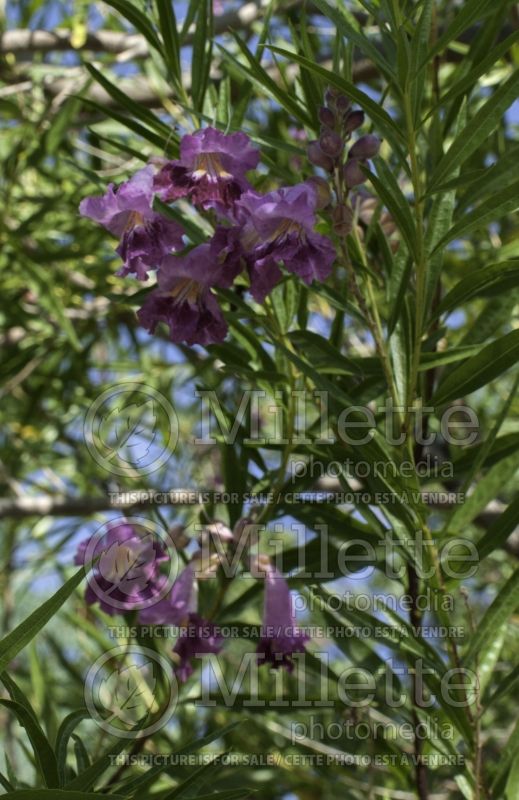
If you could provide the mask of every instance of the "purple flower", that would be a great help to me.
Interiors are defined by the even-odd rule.
[[[155,598],[161,594],[168,578],[160,573],[160,563],[170,560],[161,544],[156,542],[151,535],[140,536],[132,525],[125,523],[110,526],[106,533],[98,538],[85,540],[79,544],[74,563],[92,569],[84,598],[89,605],[99,602],[101,609],[110,615],[145,607],[153,603]]]
[[[322,281],[329,276],[336,253],[331,241],[326,237],[314,232],[315,214],[319,201],[315,188],[307,182],[292,187],[284,188],[262,195],[251,192],[244,194],[237,205],[237,216],[242,225],[241,242],[249,268],[252,297],[261,302],[282,276],[278,266],[281,261],[287,270],[300,276],[305,283],[309,284],[315,279]]]
[[[117,250],[124,263],[123,267],[117,274],[123,276],[134,272],[139,280],[147,280],[149,267],[158,267],[166,255],[170,254],[172,250],[181,250],[184,246],[181,226],[174,221],[165,218],[152,209],[153,195],[153,167],[147,166],[117,188],[110,184],[105,195],[86,198],[80,203],[80,213],[98,222],[121,240]]]
[[[193,564],[188,564],[180,574],[174,584],[168,597],[160,600],[153,605],[142,610],[139,615],[139,622],[143,624],[158,624],[181,625],[186,623],[190,613],[196,610],[197,600],[197,588]]]
[[[258,658],[262,663],[270,663],[275,669],[283,665],[290,673],[293,669],[292,654],[305,651],[305,643],[311,638],[297,627],[292,608],[292,600],[290,590],[284,577],[271,565],[265,578],[264,611],[261,638],[257,648]]]
[[[188,344],[207,344],[224,340],[227,330],[227,326],[217,301],[210,288],[212,286],[229,286],[235,276],[237,266],[233,259],[225,257],[219,262],[210,244],[203,244],[190,251],[186,256],[176,257],[172,256],[164,260],[158,276],[158,288],[148,296],[138,314],[139,321],[150,333],[154,332],[159,321],[165,322],[169,326],[171,341],[178,343],[184,341]]]
[[[213,623],[204,619],[195,613],[190,613],[188,624],[181,628],[179,637],[173,649],[173,655],[177,665],[174,671],[181,682],[185,682],[193,672],[192,659],[207,654],[218,654],[223,646],[224,639],[218,632],[217,626]]]
[[[168,202],[188,195],[194,204],[206,209],[215,208],[223,212],[230,210],[243,192],[251,188],[245,177],[246,172],[257,167],[259,160],[259,150],[253,147],[248,136],[241,132],[226,134],[210,126],[193,134],[183,136],[180,146],[180,159],[166,163],[155,177],[154,186],[161,199]]]

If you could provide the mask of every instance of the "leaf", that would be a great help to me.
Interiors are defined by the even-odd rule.
[[[475,657],[486,651],[491,646],[502,626],[519,606],[519,569],[517,569],[498,594],[484,615],[471,639],[463,662],[469,666],[474,663]]]
[[[519,358],[519,330],[514,330],[489,344],[482,349],[480,353],[470,358],[452,371],[448,373],[446,378],[441,382],[439,387],[432,399],[431,404],[437,407],[442,406],[453,400],[464,396],[484,386],[507,370],[516,363]]]
[[[71,734],[74,741],[74,750],[76,758],[77,770],[80,773],[88,768],[91,764],[89,756],[85,746],[83,742],[79,736],[75,734]]]
[[[508,80],[497,89],[458,135],[434,171],[430,181],[429,189],[449,177],[456,166],[460,166],[485,140],[501,122],[504,113],[517,97],[519,86],[519,70],[516,70]]]
[[[71,735],[77,726],[82,720],[90,718],[90,714],[87,708],[81,708],[70,713],[62,722],[58,730],[56,738],[55,748],[61,787],[66,783],[66,772],[67,750],[68,743]]]
[[[369,178],[375,188],[376,192],[391,213],[414,258],[418,259],[416,232],[408,201],[403,194],[393,173],[386,163],[378,156],[373,159],[378,175],[371,172],[366,167],[361,167],[363,171]]]
[[[121,113],[112,107],[106,106],[89,99],[90,98],[80,96],[83,105],[101,115],[103,120],[107,116],[119,123],[124,128],[131,130],[156,147],[160,153],[170,151],[169,140],[165,139],[138,122],[138,121]]]
[[[506,800],[515,800],[519,795],[519,755],[516,755],[513,761],[508,777],[505,789]]]
[[[498,630],[492,643],[485,651],[482,656],[478,661],[478,671],[479,689],[480,697],[482,696],[491,678],[498,660],[507,632],[508,623],[504,622]]]
[[[430,111],[428,116],[456,99],[459,95],[470,90],[481,76],[486,74],[511,48],[515,42],[519,40],[519,31],[516,31],[501,42],[483,59],[477,62],[474,67],[442,96],[438,105]]]
[[[0,704],[12,712],[17,718],[21,726],[25,729],[30,740],[38,767],[47,787],[55,787],[59,786],[59,778],[56,757],[43,731],[33,713],[27,709],[24,705],[15,701],[0,698]]]
[[[180,86],[182,81],[182,77],[180,53],[180,42],[176,18],[172,0],[156,0],[160,26],[160,30],[164,44],[166,60],[171,78]]]
[[[106,457],[109,461],[116,457],[131,464],[137,464],[146,458],[157,433],[156,429],[157,417],[155,410],[155,403],[152,398],[141,403],[132,403],[120,408],[116,406],[101,417],[99,427],[99,438],[101,442],[109,451]],[[148,431],[152,432],[151,438],[146,438],[146,443],[144,447],[143,439]],[[124,455],[124,448],[128,448],[132,454],[126,459]]]
[[[84,65],[92,76],[120,106],[128,111],[132,117],[154,130],[166,140],[175,134],[171,127],[158,118],[155,114],[140,103],[135,102],[126,94],[119,89],[91,64],[87,63]]]
[[[82,348],[73,325],[66,313],[61,301],[52,290],[48,280],[48,273],[42,274],[41,267],[37,264],[27,257],[23,265],[28,275],[29,280],[35,284],[35,289],[42,307],[46,309],[51,315],[55,315],[56,319],[60,324],[63,332],[76,352],[80,352]]]
[[[500,751],[500,757],[497,772],[491,785],[491,789],[494,797],[498,797],[502,796],[502,792],[505,784],[505,780],[511,765],[513,761],[519,757],[519,719],[518,719],[513,730],[508,739],[504,747]]]
[[[212,0],[199,0],[198,10],[192,48],[191,71],[191,93],[193,105],[196,111],[202,111],[209,77],[213,43],[212,30]]]
[[[199,739],[195,740],[172,752],[171,756],[178,756],[186,754],[193,754],[209,744],[221,738],[231,731],[240,726],[246,720],[242,719],[219,728],[215,731]],[[166,760],[164,763],[151,767],[143,774],[131,780],[119,787],[119,791],[124,791],[125,795],[131,794],[136,796],[138,792],[143,792],[154,780],[159,775],[169,766]],[[211,795],[217,798],[218,795]]]
[[[519,259],[513,259],[472,271],[461,280],[442,300],[435,312],[435,316],[454,309],[467,302],[487,290],[491,289],[493,293],[505,291],[511,288],[519,287]]]
[[[478,555],[481,560],[489,555],[496,549],[502,547],[508,538],[514,531],[519,523],[519,492],[506,509],[490,527],[477,544]]]
[[[108,769],[113,765],[113,759],[122,752],[128,743],[128,739],[122,739],[112,746],[96,761],[86,770],[65,785],[66,795],[64,792],[64,798],[68,797],[68,791],[81,793],[86,791],[91,788],[99,777]],[[139,724],[133,729],[138,731]]]
[[[473,491],[466,498],[464,503],[457,505],[448,523],[448,528],[452,531],[458,531],[462,530],[494,499],[501,489],[504,489],[513,478],[516,470],[519,465],[519,450],[506,459],[493,466],[476,484]]]
[[[317,0],[312,4],[320,10],[322,14],[330,19],[334,24],[338,32],[342,34],[348,43],[351,42],[358,47],[361,52],[377,65],[383,74],[387,77],[394,78],[395,76],[391,65],[377,46],[371,42],[363,32],[359,29],[358,24],[345,5],[340,4],[338,8],[331,7],[328,3],[323,0]]]
[[[210,762],[197,769],[185,780],[169,793],[164,796],[161,800],[175,800],[178,798],[185,797],[193,784],[198,782],[202,777],[206,777],[208,772],[215,772],[218,762],[219,756],[215,756]]]
[[[428,259],[428,267],[426,277],[426,285],[425,308],[429,309],[433,303],[443,264],[443,252],[439,248],[434,252],[437,242],[442,240],[447,234],[451,226],[452,222],[456,199],[456,191],[454,189],[437,195],[433,201],[429,216],[425,242],[426,251],[431,254]],[[461,105],[457,118],[454,135],[458,136],[466,121],[466,102]],[[455,165],[449,175],[458,177],[460,169],[459,165]]]
[[[433,60],[434,56],[442,52],[448,45],[453,40],[461,33],[465,30],[475,21],[481,18],[494,3],[494,0],[468,0],[468,2],[464,2],[451,24],[430,50],[420,67],[422,69]]]
[[[16,628],[4,637],[0,642],[0,672],[4,671],[15,657],[41,630],[59,609],[82,581],[85,575],[85,570],[82,566],[50,599],[45,602]]]
[[[133,664],[113,671],[102,680],[99,687],[99,696],[104,708],[111,712],[111,719],[116,718],[129,725],[134,725],[150,711],[149,704],[143,701],[143,696],[149,693],[153,695],[157,681],[156,677],[153,672],[153,662],[149,661],[140,665]],[[152,678],[147,674],[152,666]]]
[[[164,50],[152,24],[144,13],[140,11],[137,7],[127,0],[105,0],[106,4],[110,6],[116,10],[137,29],[158,52],[164,59]]]
[[[423,60],[428,47],[431,27],[432,14],[434,6],[434,0],[425,0],[422,6],[421,13],[410,43],[409,79],[411,84],[410,88],[412,101],[411,105],[413,113],[413,121],[416,129],[419,124],[423,93],[426,83],[420,73],[419,67]]]
[[[451,241],[455,239],[460,238],[476,228],[481,228],[488,223],[494,221],[519,208],[519,181],[517,181],[482,203],[473,210],[467,214],[451,228],[449,232],[437,244],[433,252],[444,246]]]
[[[311,127],[312,123],[311,119],[296,99],[287,92],[283,90],[261,65],[259,61],[248,49],[239,37],[235,36],[235,41],[248,62],[248,67],[244,65],[229,52],[218,43],[216,43],[226,59],[246,80],[254,82],[260,89],[268,94],[272,97],[291,114],[306,125]]]

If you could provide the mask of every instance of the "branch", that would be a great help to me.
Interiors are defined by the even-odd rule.
[[[0,499],[0,518],[22,519],[33,516],[48,516],[63,517],[86,516],[111,510],[128,511],[152,505],[154,501],[154,493],[146,491],[125,493],[132,497],[124,497],[124,493],[115,492],[111,495],[95,497],[41,496],[8,498]],[[160,505],[179,506],[195,505],[202,501],[201,494],[191,489],[177,489],[170,492],[159,492],[155,493],[160,496]]]
[[[149,53],[149,44],[142,35],[102,30],[87,33],[84,43],[78,48],[74,43],[72,30],[58,28],[53,31],[16,29],[0,34],[0,54],[13,53],[28,54],[75,50],[80,51],[103,52],[118,55],[132,50],[132,57],[146,57]],[[256,0],[256,2],[248,2],[236,9],[214,17],[214,30],[217,35],[233,30],[237,31],[249,28],[256,21],[261,18],[270,3],[265,0]],[[282,12],[302,4],[302,0],[290,0],[277,11]],[[189,30],[183,44],[188,45],[192,43],[195,31],[194,23]]]

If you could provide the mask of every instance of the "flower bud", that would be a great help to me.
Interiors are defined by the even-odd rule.
[[[332,110],[325,106],[321,106],[319,110],[319,122],[323,125],[325,125],[329,128],[335,128],[335,115]]]
[[[347,236],[353,230],[353,214],[352,209],[348,206],[344,205],[342,206],[337,206],[332,213],[332,223],[334,232],[339,236]]]
[[[325,101],[327,105],[331,106],[335,106],[336,100],[340,93],[338,89],[334,87],[330,86],[325,90]]]
[[[347,186],[350,188],[363,183],[367,180],[360,166],[362,162],[354,158],[350,158],[343,167],[343,175]]]
[[[381,141],[376,135],[365,135],[358,139],[349,151],[349,157],[354,158],[360,158],[365,159],[373,157],[377,155],[380,149]]]
[[[319,139],[319,146],[323,153],[331,158],[338,158],[342,152],[344,145],[341,136],[332,130],[324,129]]]
[[[350,99],[344,95],[339,95],[336,101],[336,109],[340,114],[345,115],[348,111],[350,109],[351,103]]]
[[[311,141],[307,149],[307,154],[311,163],[315,165],[331,172],[333,169],[334,164],[332,159],[323,153],[317,141]]]
[[[360,127],[364,122],[364,113],[359,110],[349,113],[345,120],[344,125],[344,130],[347,134],[351,133]]]
[[[313,176],[304,182],[310,185],[315,191],[317,200],[316,205],[316,210],[321,210],[325,208],[330,204],[332,197],[330,188],[328,182],[322,178],[317,176]]]

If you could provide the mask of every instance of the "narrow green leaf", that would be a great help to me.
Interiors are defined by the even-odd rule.
[[[508,623],[504,622],[498,630],[492,643],[478,660],[478,676],[480,697],[482,696],[491,679],[499,657],[507,633]]]
[[[502,625],[506,622],[519,606],[519,568],[514,573],[497,595],[484,615],[471,639],[463,662],[469,667],[473,664],[476,656],[486,651],[490,647]]]
[[[56,758],[54,752],[33,713],[23,705],[15,701],[0,698],[0,705],[11,711],[16,717],[21,726],[25,729],[30,740],[38,767],[41,774],[47,787],[55,787],[59,786],[59,778]]]
[[[441,383],[431,402],[436,408],[453,400],[464,396],[482,387],[503,373],[515,364],[519,359],[519,330],[515,330],[494,341],[485,347],[477,354],[449,373]]]
[[[519,86],[519,70],[516,70],[509,79],[496,90],[467,124],[456,138],[436,168],[431,179],[429,188],[436,185],[450,176],[454,167],[459,166],[481,145],[501,122],[504,113],[517,97]]]
[[[105,753],[83,772],[67,783],[64,788],[67,792],[72,791],[77,791],[84,792],[89,790],[103,773],[112,766],[114,757],[119,755],[125,748],[128,744],[128,739],[122,739],[109,748]],[[139,726],[137,725],[134,730],[138,730]]]
[[[262,90],[272,97],[291,114],[305,124],[310,127],[312,126],[312,120],[297,100],[277,84],[261,65],[259,61],[248,49],[238,36],[234,36],[235,40],[248,63],[248,67],[244,65],[229,52],[219,44],[217,44],[227,61],[237,69],[239,73],[249,81],[253,82]]]
[[[158,118],[153,112],[133,100],[126,94],[119,89],[91,64],[86,63],[85,66],[91,75],[122,108],[124,108],[137,120],[148,126],[167,139],[171,135],[172,131],[171,127]]]
[[[106,4],[110,6],[116,10],[139,31],[156,50],[164,57],[164,50],[153,25],[147,16],[142,12],[132,3],[127,0],[105,0]]]
[[[489,502],[495,498],[499,491],[511,481],[519,464],[519,451],[492,467],[477,483],[471,493],[466,497],[465,502],[455,507],[454,511],[449,519],[448,526],[451,531],[462,530],[486,507]]]
[[[378,174],[376,175],[364,167],[363,170],[373,184],[378,195],[382,200],[390,212],[398,226],[401,233],[415,259],[417,258],[417,247],[415,225],[411,214],[409,202],[404,196],[392,171],[381,157],[375,157],[374,162]]]
[[[468,0],[468,2],[464,2],[457,13],[452,23],[429,51],[420,68],[421,69],[431,62],[434,57],[441,52],[455,39],[475,21],[483,17],[494,4],[494,0]]]
[[[317,0],[312,4],[320,10],[322,14],[333,22],[338,32],[342,34],[347,42],[351,42],[358,47],[360,51],[379,67],[381,71],[386,77],[395,78],[394,72],[390,64],[377,46],[369,40],[359,27],[357,22],[347,9],[345,5],[341,4],[336,8],[331,7],[328,3],[323,0]]]
[[[439,248],[434,252],[437,242],[441,241],[447,234],[452,224],[456,198],[456,190],[452,189],[436,196],[433,201],[429,216],[425,242],[426,251],[430,254],[428,260],[428,267],[426,277],[426,289],[425,306],[427,310],[432,307],[442,269],[444,254]],[[458,136],[466,121],[466,102],[461,105],[457,118],[454,135]],[[449,177],[459,176],[459,165],[455,165],[449,173]]]
[[[4,637],[0,642],[0,672],[4,671],[15,657],[41,630],[54,615],[83,580],[86,572],[82,566],[50,599],[45,602],[16,628]]]
[[[185,780],[169,793],[163,797],[163,800],[176,800],[179,798],[186,797],[190,791],[192,785],[199,782],[203,777],[207,778],[207,773],[214,772],[218,765],[219,756],[215,756],[210,762],[197,769]]]
[[[56,738],[55,748],[61,787],[66,783],[66,772],[67,748],[70,737],[77,726],[82,720],[90,717],[88,710],[84,707],[70,713],[62,722],[58,730]]]
[[[487,531],[477,544],[478,555],[481,560],[486,557],[495,550],[503,546],[503,545],[519,524],[519,492],[505,510]]]
[[[432,114],[435,110],[445,106],[458,98],[460,94],[467,92],[473,87],[480,77],[484,75],[491,70],[519,39],[519,31],[515,31],[503,41],[498,44],[485,58],[477,62],[473,68],[441,97],[440,102],[428,115]]]
[[[160,30],[164,44],[165,53],[170,75],[173,80],[180,86],[182,82],[182,78],[180,52],[180,42],[173,0],[156,0],[156,2],[159,18]]]
[[[124,128],[126,128],[136,133],[144,139],[152,144],[162,153],[170,149],[169,145],[169,141],[150,130],[132,117],[129,117],[113,108],[104,106],[86,97],[81,97],[82,104],[99,114],[100,114],[104,120],[107,116],[117,122]],[[173,131],[170,138],[174,138]]]
[[[518,719],[513,730],[508,739],[504,747],[500,752],[500,757],[497,772],[491,785],[492,793],[494,797],[501,797],[503,791],[508,773],[513,763],[519,756],[519,719]]]
[[[447,311],[451,311],[491,288],[493,292],[507,291],[511,288],[519,287],[519,259],[502,262],[473,271],[461,280],[443,299],[435,311],[434,317]]]
[[[425,57],[429,42],[433,7],[434,7],[434,0],[425,0],[422,6],[421,13],[410,43],[409,79],[411,84],[410,91],[411,91],[413,118],[416,129],[419,124],[423,93],[426,83],[420,73],[419,68]]]

